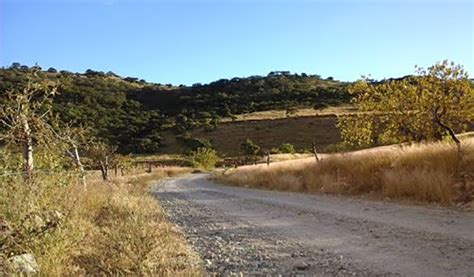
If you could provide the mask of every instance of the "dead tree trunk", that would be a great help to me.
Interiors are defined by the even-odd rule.
[[[314,139],[312,143],[312,148],[313,154],[316,160],[316,162],[319,162],[320,161],[317,151],[316,144],[316,140]]]

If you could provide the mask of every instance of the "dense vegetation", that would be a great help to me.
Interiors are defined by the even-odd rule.
[[[159,86],[146,86],[136,95],[136,99],[151,108],[156,108],[168,115],[175,115],[179,113],[198,118],[209,117],[209,115],[227,116],[258,111],[278,109],[291,109],[295,107],[323,107],[329,105],[337,105],[349,101],[349,96],[344,89],[346,85],[331,78],[323,80],[318,75],[294,74],[287,72],[271,72],[266,76],[253,76],[245,78],[222,79],[206,85],[196,84],[190,87],[182,86],[176,89],[169,90]]]
[[[360,80],[349,86],[348,90],[354,95],[352,102],[355,108],[361,112],[354,116],[347,117],[340,121],[339,125],[343,139],[347,142],[360,145],[371,145],[379,143],[386,144],[413,141],[417,142],[435,140],[439,140],[448,134],[454,142],[460,143],[455,134],[469,130],[474,119],[474,89],[473,84],[468,78],[468,74],[462,66],[444,61],[425,69],[418,67],[414,75],[399,79],[386,80],[382,82],[374,82],[368,79]]]
[[[182,142],[189,144],[191,149],[203,146],[207,142],[197,141],[189,136],[188,131],[197,126],[203,126],[211,130],[217,126],[221,117],[232,117],[238,114],[275,109],[286,109],[289,114],[295,107],[321,107],[349,102],[349,95],[346,91],[346,84],[336,81],[331,78],[323,79],[316,75],[294,74],[287,72],[272,72],[266,76],[255,76],[244,78],[223,79],[206,85],[195,84],[191,87],[154,84],[130,77],[123,78],[111,72],[107,73],[89,70],[82,74],[50,69],[39,72],[42,78],[60,83],[58,90],[59,94],[54,98],[54,112],[59,115],[61,121],[77,126],[88,128],[93,136],[110,145],[117,146],[120,153],[156,153],[162,145],[161,132],[176,125],[175,131],[182,136]],[[25,83],[31,68],[13,63],[9,68],[0,68],[0,102],[8,90]]]

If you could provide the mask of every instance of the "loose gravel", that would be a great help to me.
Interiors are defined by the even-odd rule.
[[[227,276],[423,276],[474,276],[474,244],[472,232],[474,224],[472,215],[450,211],[431,212],[420,208],[339,198],[267,191],[222,186],[211,183],[205,174],[195,174],[182,178],[165,180],[154,186],[154,192],[167,212],[169,219],[177,225],[193,248],[201,257],[205,268],[210,275]],[[420,218],[427,212],[431,213],[425,219]],[[460,226],[460,230],[450,231]],[[397,219],[397,215],[405,217]]]

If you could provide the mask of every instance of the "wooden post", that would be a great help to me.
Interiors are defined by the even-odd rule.
[[[267,153],[266,161],[268,167],[270,164],[270,151],[267,151],[266,155]]]

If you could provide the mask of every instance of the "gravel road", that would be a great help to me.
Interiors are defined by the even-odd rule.
[[[249,275],[315,276],[474,276],[474,214],[445,209],[417,207],[390,203],[321,195],[312,195],[224,186],[213,183],[206,174],[194,174],[180,178],[164,180],[154,186],[153,193],[159,198],[169,217],[182,231],[190,244],[200,255],[209,274],[226,275],[240,274]]]

